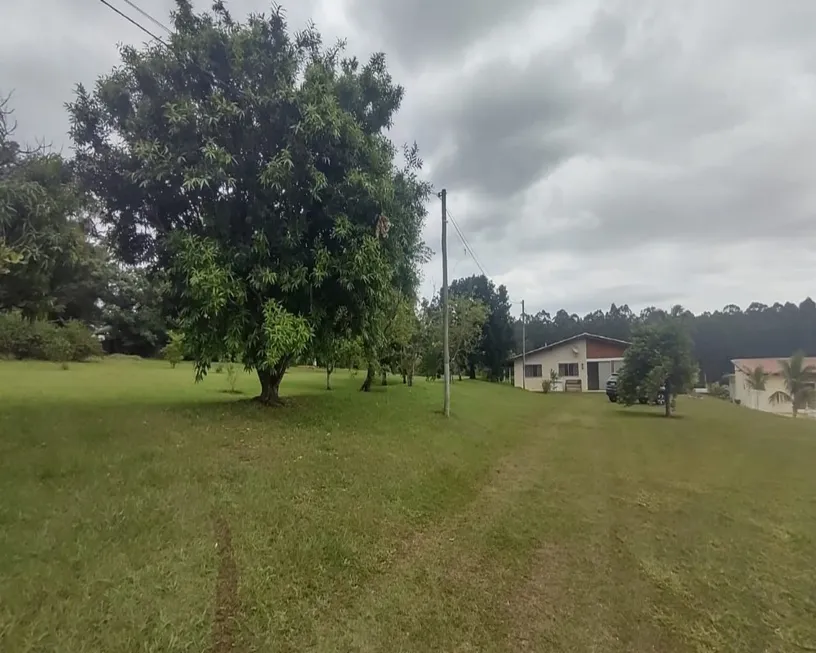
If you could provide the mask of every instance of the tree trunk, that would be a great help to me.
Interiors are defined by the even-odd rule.
[[[470,365],[468,372],[469,377],[472,381],[476,379],[476,372],[475,367],[474,365]]]
[[[667,381],[665,384],[665,391],[664,395],[665,403],[665,417],[671,417],[671,392],[670,383]]]
[[[407,375],[408,374],[404,373],[402,375],[402,383],[405,384],[407,383]]]
[[[328,366],[326,368],[326,390],[328,391],[332,389],[330,379],[330,377],[332,373],[332,367]]]
[[[371,391],[370,390],[373,382],[374,376],[374,369],[372,365],[368,365],[366,376],[364,381],[359,391],[367,392]]]
[[[257,370],[257,374],[261,385],[261,393],[256,399],[262,403],[269,405],[275,405],[281,403],[279,395],[279,386],[285,372],[285,366],[281,368],[279,367],[272,370]]]
[[[381,372],[381,384],[382,386],[386,386],[388,385],[387,376],[387,372],[384,368]]]
[[[412,387],[413,383],[413,372],[409,372],[408,376],[407,377],[407,383],[408,387]]]

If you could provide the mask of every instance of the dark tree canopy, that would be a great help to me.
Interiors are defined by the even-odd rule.
[[[104,348],[109,353],[118,353],[148,357],[156,356],[168,339],[167,326],[164,316],[169,310],[164,304],[165,284],[158,278],[149,276],[144,269],[114,266],[103,297],[102,312],[102,322],[104,326]]]
[[[452,296],[465,296],[479,301],[487,307],[487,317],[477,349],[467,358],[470,377],[475,379],[477,367],[486,371],[490,380],[501,380],[505,363],[513,348],[513,324],[510,312],[510,302],[506,287],[501,284],[497,289],[493,282],[483,275],[454,280],[449,289]]]
[[[13,139],[14,124],[11,110],[6,99],[0,102],[0,310],[17,309],[27,319],[38,318],[63,321],[74,319],[89,321],[98,317],[97,301],[104,286],[108,263],[105,250],[94,244],[90,238],[91,226],[85,215],[86,199],[77,187],[70,164],[44,147],[26,149]]]
[[[168,47],[155,43],[141,49],[121,48],[122,64],[99,80],[93,93],[80,86],[70,108],[80,176],[102,206],[102,218],[123,261],[166,269],[178,323],[201,377],[216,357],[234,358],[259,373],[264,401],[276,401],[284,370],[306,346],[313,334],[336,331],[342,334],[363,332],[367,318],[391,299],[394,289],[412,295],[417,282],[417,267],[425,252],[420,237],[428,188],[415,175],[421,163],[415,148],[406,150],[407,166],[397,169],[394,147],[385,135],[404,93],[392,80],[381,54],[364,63],[340,57],[340,46],[324,48],[314,27],[290,37],[281,9],[236,23],[219,1],[210,13],[196,14],[187,0],[177,0]]]

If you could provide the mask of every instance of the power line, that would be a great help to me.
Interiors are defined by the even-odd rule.
[[[106,0],[100,0],[100,2],[122,17],[142,31],[165,46],[169,48],[168,44],[159,37],[135,20],[112,5]]]
[[[135,10],[144,17],[151,21],[154,24],[168,33],[172,35],[173,31],[151,15],[147,12],[142,9],[136,4],[130,0],[123,0],[124,2]]]
[[[461,230],[450,213],[448,213],[448,218],[454,227],[459,238],[467,254],[470,255],[482,273],[486,275],[479,261]]]
[[[469,253],[472,258],[481,272],[486,277],[491,277],[485,271],[479,259],[476,255],[472,247],[455,220],[448,210],[447,215],[462,243],[467,253]]]
[[[173,52],[173,50],[168,43],[135,20],[112,5],[106,0],[99,0],[106,6],[164,46],[168,51]],[[216,78],[212,72],[197,64],[194,60],[188,59],[185,63],[191,65],[203,74],[208,75],[212,84],[216,86],[220,86],[223,90],[233,92],[245,98],[246,94],[239,88],[232,88]],[[124,0],[128,4],[172,35],[174,32],[168,28],[159,21],[143,10],[130,0]]]

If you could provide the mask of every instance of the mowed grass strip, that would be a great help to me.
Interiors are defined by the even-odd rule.
[[[214,374],[194,385],[191,367],[144,361],[110,360],[62,369],[50,364],[0,362],[0,651],[588,651],[797,651],[816,646],[816,423],[764,415],[711,400],[683,400],[678,419],[662,420],[652,408],[620,409],[598,396],[535,395],[479,382],[454,383],[452,419],[440,417],[441,384],[420,382],[412,389],[397,383],[366,395],[356,391],[362,379],[338,372],[333,392],[325,392],[321,371],[293,370],[283,382],[288,405],[268,410],[245,400],[258,391],[254,376],[240,375],[240,395],[225,394],[226,376]]]

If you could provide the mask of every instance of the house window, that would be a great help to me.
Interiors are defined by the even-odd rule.
[[[539,364],[535,365],[525,365],[525,377],[530,378],[540,378],[543,376],[542,371],[542,365]]]
[[[559,363],[559,377],[579,377],[578,363]]]

